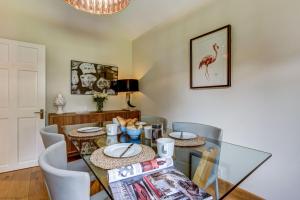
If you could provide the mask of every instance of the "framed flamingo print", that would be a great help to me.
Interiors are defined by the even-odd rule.
[[[190,89],[203,88],[226,87],[230,87],[231,83],[231,26],[227,25],[218,29],[204,34],[194,38],[190,40]]]

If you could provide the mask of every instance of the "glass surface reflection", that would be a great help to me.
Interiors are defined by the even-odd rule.
[[[205,158],[208,158],[206,162],[210,167],[211,171],[208,179],[204,184],[199,181],[199,184],[203,184],[202,187],[209,193],[213,194],[214,190],[213,186],[207,187],[207,182],[211,181],[213,176],[222,186],[222,190],[218,191],[220,199],[222,199],[226,196],[245,179],[252,173],[262,164],[271,157],[270,153],[265,152],[216,140],[208,139],[204,145],[196,147],[175,147],[173,156],[175,167],[193,180],[195,173]],[[156,144],[153,140],[145,138],[143,132],[138,140],[133,140],[126,134],[123,133],[117,136],[101,136],[93,142],[98,148],[118,143],[128,143],[143,144],[152,147],[156,152]],[[94,166],[90,161],[90,155],[80,154],[95,175],[105,190],[110,194],[106,170]],[[215,152],[212,150],[216,150],[216,154],[214,154],[214,160],[210,159],[210,153],[208,157],[206,152]],[[75,147],[77,145],[74,140]]]

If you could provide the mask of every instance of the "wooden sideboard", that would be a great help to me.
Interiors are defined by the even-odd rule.
[[[64,134],[63,126],[68,125],[80,124],[87,123],[97,123],[101,124],[103,122],[108,121],[112,121],[112,119],[118,116],[125,118],[137,118],[140,120],[141,113],[137,109],[136,111],[120,110],[113,110],[109,111],[105,111],[100,113],[96,112],[80,113],[67,113],[61,114],[49,113],[48,116],[48,123],[49,125],[56,124],[58,125],[58,130],[60,134]],[[66,139],[68,156],[69,158],[78,155],[77,151],[71,142],[71,141],[67,140]]]

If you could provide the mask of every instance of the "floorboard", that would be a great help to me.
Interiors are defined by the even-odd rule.
[[[1,199],[6,199],[8,196],[8,188],[10,188],[10,184],[13,176],[13,173],[4,173],[0,174],[0,199],[3,200]]]
[[[41,170],[38,168],[32,168],[32,172],[31,172],[29,189],[28,194],[28,200],[46,200],[50,199],[48,197],[46,186],[45,187],[43,176]]]
[[[3,182],[1,179],[1,187],[5,186],[1,190],[3,189],[5,191],[0,197],[1,199],[10,200],[26,200],[28,199],[28,195],[30,180],[31,168],[24,170],[19,170],[12,173],[4,174],[4,178]]]

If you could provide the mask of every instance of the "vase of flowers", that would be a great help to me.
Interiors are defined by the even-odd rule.
[[[104,102],[108,100],[108,94],[106,93],[102,93],[96,92],[95,94],[94,92],[93,99],[96,102],[97,106],[97,112],[102,112],[103,110],[103,106]]]

